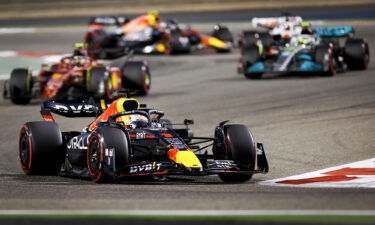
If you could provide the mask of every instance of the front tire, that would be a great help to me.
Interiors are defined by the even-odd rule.
[[[24,105],[29,103],[31,99],[33,83],[33,81],[31,73],[28,69],[20,68],[19,68],[12,70],[9,82],[9,92],[11,101],[15,104],[20,104]]]
[[[256,157],[256,149],[254,141],[251,133],[247,127],[243,125],[237,124],[227,125],[224,128],[224,132],[226,148],[227,152],[226,153],[225,159],[232,160],[236,163],[250,171],[253,171],[255,167]],[[248,181],[252,178],[252,174],[234,173],[223,173],[219,175],[220,179],[225,182],[244,182]]]
[[[61,132],[59,126],[53,122],[40,121],[38,122],[28,122],[21,129],[19,141],[19,159],[21,167],[26,175],[35,174],[56,174],[60,171],[64,156],[65,149]]]
[[[369,47],[367,42],[363,39],[348,39],[345,45],[344,54],[345,62],[350,70],[367,70],[370,59]]]
[[[97,183],[103,183],[110,182],[114,181],[116,174],[112,173],[115,172],[108,170],[108,166],[110,166],[105,160],[105,151],[113,151],[114,158],[113,163],[114,161],[115,170],[117,171],[129,164],[129,150],[128,139],[123,131],[117,128],[107,127],[98,127],[93,133],[90,138],[88,143],[87,158],[87,166],[89,174],[93,181]]]
[[[87,71],[86,78],[86,87],[88,92],[95,98],[105,98],[109,99],[112,98],[111,81],[108,74],[106,67],[94,67]]]

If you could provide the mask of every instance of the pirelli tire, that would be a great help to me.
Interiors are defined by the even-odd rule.
[[[163,34],[162,38],[162,42],[165,48],[164,54],[169,55],[170,55],[182,53],[189,53],[191,50],[191,44],[189,38],[189,37],[182,36],[181,32],[178,30],[171,30],[173,31],[168,31]],[[180,40],[180,39],[184,39],[188,40],[187,43],[182,44]],[[199,40],[194,40],[197,41],[201,41]]]
[[[255,44],[256,44],[257,41],[259,37],[259,33],[255,31],[243,31],[241,35],[241,37],[239,41],[239,46],[249,46]]]
[[[224,140],[226,147],[227,152],[226,153],[225,159],[232,160],[236,163],[249,170],[254,172],[256,160],[256,150],[255,143],[253,139],[252,135],[248,128],[244,125],[238,124],[233,124],[231,125],[224,125]],[[222,173],[218,175],[222,181],[227,182],[244,182],[248,181],[252,178],[252,174],[236,173]]]
[[[241,39],[239,43],[240,46],[247,46],[254,45],[259,41],[261,41],[263,48],[267,49],[267,48],[271,47],[274,39],[273,38],[268,32],[249,31],[243,31],[241,35]]]
[[[88,148],[86,157],[87,159],[87,167],[89,175],[94,182],[99,183],[105,183],[112,182],[116,181],[116,175],[112,169],[118,171],[128,165],[130,156],[129,149],[129,140],[125,132],[117,128],[109,127],[98,127],[93,133],[90,137],[88,143]],[[109,157],[113,157],[113,163],[108,163]],[[116,168],[109,169],[113,164]]]
[[[244,76],[249,79],[261,79],[261,78],[263,74],[262,72],[249,72],[246,70],[257,62],[261,60],[261,55],[260,55],[258,46],[255,44],[251,44],[249,45],[245,45],[241,47],[242,57],[242,64]]]
[[[86,34],[85,40],[87,47],[87,51],[89,56],[96,59],[106,59],[107,57],[106,52],[104,48],[103,44],[106,45],[105,41],[107,34],[104,30],[100,29],[96,29]]]
[[[321,44],[316,47],[315,54],[315,62],[318,64],[322,65],[323,69],[322,73],[320,74],[323,76],[334,76],[336,73],[336,62],[334,58],[334,54],[333,49],[330,45],[326,44]]]
[[[164,53],[167,55],[171,55],[177,52],[175,50],[175,45],[178,44],[176,38],[178,39],[177,33],[173,32],[165,32],[162,37],[162,42],[165,48],[165,49]]]
[[[260,40],[262,44],[264,49],[268,49],[272,46],[273,42],[273,37],[267,32],[262,32],[258,33],[259,37],[259,41]]]
[[[364,39],[357,39],[349,38],[346,42],[344,49],[344,56],[345,62],[350,70],[365,70],[369,67],[368,66],[370,60],[370,56],[369,47],[367,41]]]
[[[33,80],[32,75],[30,70],[23,68],[15,68],[11,73],[10,78],[8,84],[9,90],[9,94],[10,98],[13,103],[18,104],[24,105],[29,103],[32,97]]]
[[[59,125],[53,122],[40,121],[36,122],[28,122],[22,127],[19,138],[19,162],[25,174],[30,175],[52,175],[56,174],[60,171],[63,160],[64,162],[65,147],[61,131],[60,130]]]
[[[108,73],[107,68],[103,66],[98,66],[100,67],[94,67],[89,69],[86,74],[86,87],[88,92],[92,97],[97,98],[110,98],[112,97],[109,77]]]
[[[141,61],[130,61],[132,62],[127,62],[123,65],[122,70],[123,75],[122,82],[123,87],[125,88],[137,90],[139,95],[146,95],[149,93],[151,86],[151,74],[148,66],[145,62]]]

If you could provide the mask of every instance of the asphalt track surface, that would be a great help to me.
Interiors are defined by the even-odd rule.
[[[195,119],[194,131],[197,136],[212,136],[215,126],[220,122],[228,119],[233,123],[244,124],[250,128],[256,141],[264,143],[270,166],[270,173],[266,175],[255,175],[250,182],[243,184],[223,184],[217,176],[179,178],[175,177],[167,181],[135,181],[116,184],[96,184],[91,181],[51,176],[26,176],[20,169],[17,158],[17,141],[20,128],[27,121],[41,120],[38,100],[27,106],[16,106],[5,100],[0,100],[0,151],[0,209],[69,209],[142,210],[165,209],[183,210],[256,209],[268,210],[272,209],[365,210],[375,210],[375,189],[303,188],[275,187],[258,185],[259,181],[288,176],[321,169],[374,157],[375,141],[375,64],[373,56],[368,71],[354,71],[332,77],[322,77],[318,75],[268,75],[261,80],[249,80],[235,72],[239,54],[238,49],[229,54],[218,54],[209,51],[177,56],[137,56],[137,58],[148,59],[152,73],[152,89],[149,96],[140,98],[141,102],[165,111],[168,119],[178,122],[186,118]],[[48,52],[70,52],[72,42],[81,42],[84,31],[78,32],[63,29],[30,34],[8,34],[0,35],[1,50]],[[89,123],[92,119],[71,119],[56,117],[63,131],[70,130],[80,130]],[[356,26],[357,36],[367,37],[371,48],[371,52],[375,52],[375,31],[371,25]]]

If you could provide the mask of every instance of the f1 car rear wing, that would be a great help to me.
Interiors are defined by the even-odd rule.
[[[111,99],[100,99],[99,101],[95,101],[91,96],[88,100],[59,100],[61,101],[50,100],[44,101],[41,106],[41,114],[44,119],[48,121],[54,121],[54,120],[51,114],[52,113],[67,117],[96,117],[100,114],[112,104],[117,98]],[[137,90],[129,89],[121,89],[117,91],[117,96],[118,98],[122,97],[129,98],[131,95],[139,93]],[[140,108],[145,108],[148,106],[145,104],[140,104]]]
[[[323,37],[348,37],[354,35],[354,28],[351,26],[331,26],[329,27],[311,27],[311,28],[316,35]]]
[[[102,25],[115,25],[120,26],[124,24],[125,24],[130,21],[130,19],[126,17],[120,16],[99,16],[95,17],[91,17],[89,20],[89,25],[97,24]]]
[[[79,100],[67,100],[57,101],[51,100],[43,102],[41,106],[41,114],[43,118],[47,121],[54,121],[54,117],[50,114],[53,113],[63,116],[68,117],[92,117],[96,116],[108,107],[115,99],[107,100],[101,99],[100,101],[88,100],[89,101]]]
[[[259,17],[254,17],[251,21],[253,27],[262,27],[266,28],[271,29],[283,23],[292,23],[296,25],[300,24],[303,20],[302,21],[302,17],[298,16],[284,16],[280,17],[263,17],[257,18]]]

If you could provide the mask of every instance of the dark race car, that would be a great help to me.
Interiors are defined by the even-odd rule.
[[[17,68],[12,71],[9,79],[4,85],[4,98],[9,99],[16,104],[28,104],[32,98],[41,97],[48,99],[73,99],[85,97],[104,98],[111,98],[116,97],[117,90],[124,88],[129,88],[138,90],[139,94],[146,95],[149,91],[151,83],[151,77],[148,65],[143,61],[130,61],[126,59],[121,68],[108,66],[87,56],[86,52],[82,45],[79,45],[72,55],[64,57],[58,62],[50,64],[42,64],[38,77],[32,77],[32,71],[28,68]]]
[[[85,37],[85,43],[87,43],[89,54],[100,59],[111,59],[120,57],[130,50],[134,50],[137,53],[149,54],[150,53],[162,53],[167,54],[184,53],[188,53],[195,50],[209,47],[213,48],[218,52],[229,52],[232,47],[233,38],[232,34],[227,27],[219,25],[215,26],[211,36],[202,35],[199,31],[188,28],[182,29],[176,20],[170,20],[166,22],[162,22],[158,14],[154,12],[148,14],[142,15],[131,20],[124,17],[113,16],[101,17],[91,17],[88,31]]]
[[[193,132],[188,126],[193,124],[193,120],[184,120],[186,127],[178,128],[168,120],[162,119],[164,112],[158,110],[146,108],[135,99],[122,97],[114,101],[110,100],[102,100],[96,103],[92,98],[89,102],[68,100],[62,101],[47,101],[43,103],[41,113],[45,121],[29,122],[22,127],[19,139],[19,158],[22,169],[27,175],[36,174],[42,175],[49,174],[73,177],[90,178],[96,182],[108,182],[125,180],[130,177],[139,177],[166,178],[170,175],[201,176],[216,174],[225,182],[245,182],[251,179],[254,173],[268,173],[268,164],[262,143],[255,143],[252,135],[246,126],[237,124],[227,124],[228,121],[221,122],[214,130],[214,137],[194,137]],[[50,112],[69,117],[81,117],[94,116],[98,113],[102,113],[95,121],[87,126],[83,132],[75,131],[62,132]],[[208,153],[210,147],[213,154]]]
[[[264,73],[268,73],[311,72],[331,76],[337,73],[348,70],[363,70],[367,69],[370,58],[369,46],[366,39],[354,37],[354,28],[350,26],[312,27],[310,23],[302,22],[302,18],[298,17],[282,17],[278,18],[254,18],[252,22],[259,26],[271,28],[268,32],[248,31],[244,31],[240,38],[241,54],[237,69],[239,73],[243,73],[248,78],[261,78]]]

